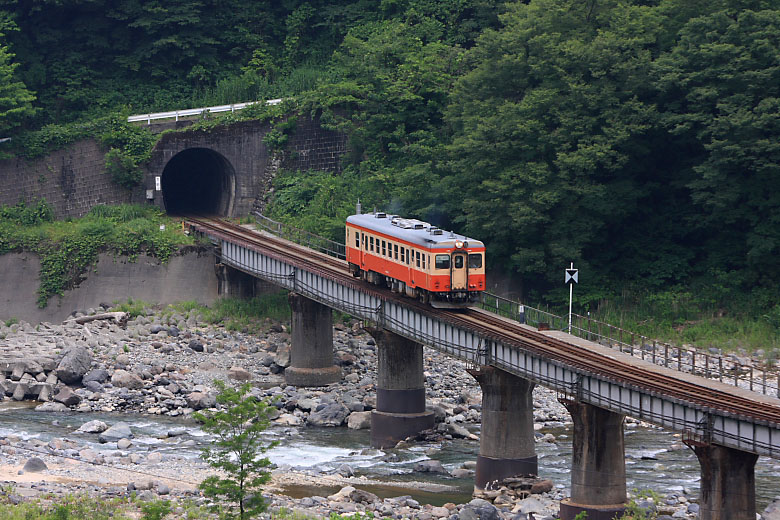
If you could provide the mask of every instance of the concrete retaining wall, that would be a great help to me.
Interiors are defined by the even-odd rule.
[[[64,296],[51,298],[46,308],[40,309],[36,305],[39,282],[40,259],[36,255],[28,253],[14,253],[0,256],[0,319],[16,318],[33,323],[44,321],[59,322],[65,319],[74,311],[95,307],[103,302],[125,301],[129,298],[164,304],[180,301],[194,300],[204,304],[211,304],[217,297],[218,286],[214,265],[215,261],[212,253],[191,253],[171,258],[167,264],[162,265],[154,258],[142,256],[132,263],[126,258],[102,254],[95,268],[86,273],[86,279],[78,287],[65,292]]]

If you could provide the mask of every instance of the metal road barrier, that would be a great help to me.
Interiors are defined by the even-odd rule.
[[[128,122],[139,122],[146,121],[149,125],[153,120],[168,119],[174,119],[178,121],[180,117],[189,117],[203,115],[209,113],[234,112],[261,102],[249,102],[242,103],[191,109],[180,110],[165,112],[128,116]],[[283,99],[273,99],[265,102],[266,105],[276,105],[281,103]]]

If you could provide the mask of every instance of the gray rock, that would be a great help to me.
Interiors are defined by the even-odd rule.
[[[339,426],[342,424],[349,414],[349,410],[343,405],[339,403],[331,403],[324,406],[321,410],[311,413],[308,419],[308,424],[315,426]]]
[[[496,507],[488,503],[484,505],[467,505],[462,508],[459,513],[459,520],[500,520],[500,516]]]
[[[156,491],[158,495],[166,495],[170,494],[170,488],[165,484],[161,482],[158,482],[156,487]]]
[[[72,389],[67,386],[63,386],[59,391],[53,398],[54,401],[62,403],[67,406],[75,406],[81,402],[81,397],[74,393]]]
[[[85,374],[82,379],[82,383],[85,384],[89,382],[105,383],[109,378],[109,374],[107,370],[103,369],[93,369]]]
[[[769,503],[765,509],[762,514],[762,520],[780,520],[780,497],[776,497],[773,501]]]
[[[103,387],[99,382],[95,381],[89,381],[85,383],[84,382],[84,387],[88,390],[94,393],[98,393],[103,391]]]
[[[250,381],[252,378],[252,374],[248,371],[241,367],[233,366],[228,371],[228,378],[239,381]]]
[[[67,350],[59,364],[55,372],[59,380],[69,384],[79,383],[82,379],[89,369],[92,361],[92,355],[90,351],[84,347],[74,346]]]
[[[193,392],[187,395],[186,400],[188,406],[196,410],[199,410],[216,406],[216,397],[207,393],[203,392]]]
[[[132,446],[132,442],[128,439],[126,438],[122,438],[117,441],[117,449],[121,450],[125,450],[131,447]]]
[[[284,345],[278,347],[275,358],[275,363],[280,367],[287,368],[290,364],[290,349],[289,345]]]
[[[93,420],[83,424],[77,431],[83,433],[101,433],[107,430],[108,428],[107,424],[102,421],[98,420]]]
[[[348,428],[353,429],[366,429],[370,428],[371,424],[371,412],[365,412],[361,411],[359,412],[353,412],[348,416],[347,423]]]
[[[123,422],[119,422],[110,427],[99,435],[98,440],[102,443],[115,442],[125,438],[133,438],[133,434],[128,424]]]
[[[48,468],[44,461],[37,457],[33,457],[28,459],[23,468],[23,472],[28,472],[35,473],[43,471],[48,469]]]
[[[190,349],[196,352],[203,352],[204,350],[204,344],[199,341],[195,339],[192,339],[189,343],[188,345]]]
[[[114,372],[111,379],[111,383],[116,387],[132,389],[142,389],[144,386],[143,380],[135,374],[119,369]]]
[[[414,467],[414,471],[421,472],[439,473],[444,474],[448,474],[448,472],[442,465],[440,461],[436,460],[425,460],[417,463]]]
[[[44,412],[64,412],[70,409],[62,403],[51,402],[47,402],[42,404],[35,407],[35,411]]]

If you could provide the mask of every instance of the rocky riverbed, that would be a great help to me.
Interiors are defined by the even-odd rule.
[[[369,428],[370,411],[375,406],[376,344],[357,322],[336,324],[334,334],[334,362],[343,369],[343,381],[317,390],[284,386],[283,371],[290,363],[290,336],[282,324],[269,324],[267,333],[251,335],[201,323],[198,313],[154,312],[126,321],[120,315],[79,323],[75,318],[94,317],[109,310],[107,306],[78,314],[62,324],[16,324],[0,326],[0,396],[4,395],[6,409],[32,400],[44,401],[35,408],[43,421],[55,414],[70,411],[80,412],[76,417],[103,413],[113,421],[73,419],[60,438],[46,440],[18,435],[0,419],[0,481],[14,482],[18,499],[43,493],[64,494],[80,491],[103,496],[121,496],[133,491],[143,498],[163,497],[204,503],[196,484],[213,471],[197,458],[169,452],[164,449],[187,432],[180,425],[156,434],[157,441],[139,451],[130,422],[139,417],[182,418],[215,405],[215,378],[237,384],[250,380],[258,397],[270,397],[275,404],[274,424],[293,430],[310,427]],[[273,507],[283,507],[319,516],[362,511],[398,518],[446,519],[497,518],[554,518],[567,485],[544,479],[511,481],[472,500],[434,506],[409,496],[412,491],[447,492],[448,483],[433,483],[423,477],[435,472],[456,480],[473,477],[474,461],[466,461],[459,467],[446,469],[439,461],[425,457],[413,467],[419,481],[412,476],[394,486],[358,475],[347,462],[329,472],[296,470],[293,464],[281,464],[275,469],[266,493]],[[424,352],[427,404],[436,413],[437,427],[417,440],[407,440],[398,450],[418,442],[446,443],[456,439],[477,445],[482,393],[463,363],[426,348]],[[568,426],[569,415],[552,392],[539,387],[534,390],[534,416],[538,443],[557,443],[554,432]],[[668,518],[696,518],[698,511],[695,492],[681,485],[664,496],[639,500],[642,505]],[[333,490],[293,499],[289,494],[314,488]],[[628,418],[627,429],[651,428]],[[398,457],[394,450],[386,450],[386,458]],[[777,519],[769,509],[765,519]]]

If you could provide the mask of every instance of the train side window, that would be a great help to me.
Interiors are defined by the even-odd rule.
[[[370,238],[370,251],[373,252],[374,250],[374,238],[372,235]]]
[[[396,244],[395,243],[393,247],[394,253],[394,258],[397,262],[398,258],[398,245]]]
[[[482,267],[482,254],[478,253],[473,253],[468,255],[468,267],[471,269],[478,269]]]
[[[407,265],[411,265],[411,255],[412,251],[408,248],[406,250],[407,254],[406,257],[406,261]]]
[[[356,232],[355,235],[355,246],[356,248],[360,248],[360,232]]]
[[[426,256],[428,255],[423,254],[422,257],[422,267],[424,271],[426,268]]]
[[[405,254],[406,248],[402,246],[400,249],[400,259],[401,263],[405,263]]]
[[[387,256],[386,245],[386,241],[384,240],[382,240],[382,256]]]
[[[445,254],[439,254],[435,256],[435,269],[450,269],[450,256]]]
[[[420,261],[421,263],[420,257],[420,253],[418,250],[416,253],[415,251],[416,263],[416,267],[420,268]]]

